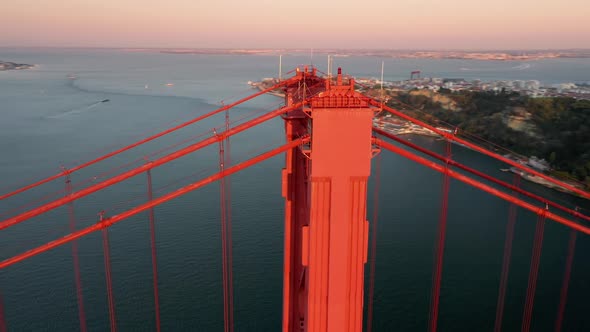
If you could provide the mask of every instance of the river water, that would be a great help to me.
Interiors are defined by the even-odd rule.
[[[247,81],[276,76],[279,59],[267,56],[203,55],[180,55],[112,50],[12,49],[0,49],[1,60],[38,64],[33,70],[0,72],[0,188],[2,193],[92,158],[252,93]],[[418,331],[426,329],[435,239],[440,207],[442,176],[392,153],[383,153],[381,166],[374,325],[376,331]],[[218,185],[213,184],[156,208],[156,219],[162,325],[165,331],[221,331],[223,323]],[[280,178],[284,157],[277,157],[243,171],[231,178],[234,252],[235,322],[237,331],[277,331],[281,325],[283,214]],[[486,331],[493,327],[509,204],[452,180],[439,323],[440,331]],[[10,331],[79,330],[70,245],[64,246],[0,271],[0,290]],[[145,213],[109,228],[117,325],[121,331],[148,331],[154,329],[149,229]],[[547,60],[522,63],[451,60],[414,60],[386,59],[386,80],[404,79],[411,70],[420,69],[424,76],[490,79],[536,79],[548,84],[589,80],[590,63],[588,59]],[[547,221],[532,326],[534,331],[553,330],[569,230]],[[172,151],[167,148],[179,141],[186,145],[224,123],[220,115],[71,176],[77,190],[101,179],[112,169],[126,170]],[[103,331],[109,328],[101,236],[98,232],[79,241],[85,310],[90,331]],[[504,319],[506,331],[520,329],[536,216],[519,209]],[[67,208],[60,208],[6,230],[0,234],[0,260],[69,233]],[[146,200],[146,177],[142,175],[74,203],[78,228],[96,223],[100,210],[111,216]],[[590,327],[585,300],[590,291],[589,239],[581,235],[578,242],[565,319],[565,331],[583,331]],[[152,171],[157,196],[216,171],[217,149],[216,145]],[[232,139],[232,163],[244,160],[284,142],[282,120],[275,119]],[[60,180],[0,202],[1,220],[31,202],[63,195],[64,182]],[[454,158],[510,182],[512,175],[498,171],[504,165],[469,150],[453,146]],[[335,65],[354,75],[379,77],[381,58],[348,57],[335,59]],[[236,123],[280,106],[280,98],[262,96],[231,111]],[[523,186],[560,202],[589,208],[586,202],[526,182]],[[414,142],[442,153],[443,143],[426,137],[410,137]],[[307,56],[283,56],[284,69],[311,62]],[[372,219],[373,185],[371,181],[368,217]],[[325,61],[316,56],[313,60],[321,67]]]

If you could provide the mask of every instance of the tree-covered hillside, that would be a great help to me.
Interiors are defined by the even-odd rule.
[[[564,176],[569,175],[590,184],[590,101],[567,98],[532,98],[513,93],[475,92],[471,91],[453,92],[444,89],[438,93],[425,94],[414,91],[399,94],[390,100],[390,106],[402,109],[414,116],[428,120],[431,124],[440,120],[458,127],[463,131],[471,133],[521,154],[530,156],[534,155],[548,160],[555,169],[555,174]],[[453,103],[453,107],[440,102],[442,96]]]

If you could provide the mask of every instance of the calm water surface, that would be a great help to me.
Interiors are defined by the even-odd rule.
[[[74,165],[196,116],[254,92],[245,82],[276,75],[278,59],[264,56],[220,56],[131,53],[114,50],[36,50],[0,49],[0,59],[40,65],[33,70],[0,72],[0,189],[4,192]],[[377,331],[420,331],[426,329],[434,242],[440,207],[441,175],[393,154],[384,153],[380,180],[378,242],[374,326]],[[162,325],[168,331],[217,331],[223,329],[218,186],[211,185],[156,208]],[[231,179],[234,242],[235,319],[237,331],[275,331],[281,328],[283,205],[280,178],[284,157],[276,157],[239,173]],[[508,204],[453,180],[451,188],[439,326],[441,331],[485,331],[493,328]],[[0,271],[0,289],[10,331],[72,331],[79,330],[70,246],[64,246]],[[121,331],[148,331],[154,329],[149,231],[146,214],[141,214],[109,229],[117,325]],[[404,79],[415,68],[429,76],[492,79],[537,79],[547,84],[589,80],[589,60],[549,60],[524,63],[447,60],[408,60],[390,59],[386,61],[386,79]],[[534,331],[552,331],[565,259],[568,229],[547,221],[532,326]],[[109,170],[125,170],[166,154],[170,145],[183,142],[175,148],[190,144],[224,123],[221,115],[72,175],[77,190],[110,175]],[[109,327],[101,237],[98,232],[79,241],[84,299],[89,330],[102,332]],[[527,283],[535,216],[519,209],[505,312],[505,330],[519,330]],[[0,236],[0,260],[70,232],[67,209],[61,208],[6,230]],[[111,216],[146,200],[146,176],[142,175],[74,203],[78,228],[96,223],[100,210]],[[156,194],[164,193],[217,171],[217,149],[216,145],[152,171]],[[584,331],[590,328],[585,299],[590,294],[589,241],[583,236],[579,237],[565,320],[565,331]],[[284,142],[282,120],[275,119],[232,139],[232,163],[244,160]],[[64,195],[61,179],[0,203],[2,220],[27,203]],[[503,165],[465,149],[454,147],[454,158],[510,181],[510,175],[498,171]],[[335,58],[349,74],[378,77],[381,58]],[[279,98],[264,96],[231,111],[235,123],[280,106]],[[586,203],[529,183],[523,187],[543,193],[555,199],[588,208]],[[414,136],[411,140],[441,153],[443,142]],[[286,69],[309,61],[309,57],[282,57]]]

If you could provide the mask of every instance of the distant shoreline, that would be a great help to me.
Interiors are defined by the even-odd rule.
[[[466,60],[495,61],[530,61],[552,59],[585,59],[590,58],[590,48],[548,49],[513,50],[509,49],[492,49],[488,50],[482,49],[473,49],[469,50],[451,49],[442,50],[432,49],[339,49],[335,48],[313,49],[263,48],[189,48],[181,47],[177,48],[161,47],[13,47],[16,48],[82,50],[109,50],[127,52],[144,52],[183,55],[254,55],[267,56],[290,55],[308,55],[312,53],[316,55],[339,57],[360,56],[399,59],[443,59]]]
[[[552,50],[512,51],[511,50],[499,51],[468,51],[406,50],[355,50],[322,49],[314,50],[314,54],[328,55],[344,57],[353,56],[363,56],[404,59],[449,59],[472,60],[497,61],[528,61],[548,59],[567,58],[590,58],[590,49]],[[127,51],[155,51],[168,54],[193,55],[268,55],[291,54],[308,54],[311,50],[293,49],[127,49]]]

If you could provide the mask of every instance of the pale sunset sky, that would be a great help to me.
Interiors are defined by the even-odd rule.
[[[164,1],[145,0],[20,0],[3,2],[0,6],[0,46],[101,47],[226,48],[372,48],[395,49],[534,49],[560,48],[590,48],[590,0],[363,0],[298,0],[288,1],[266,0],[171,0]]]

